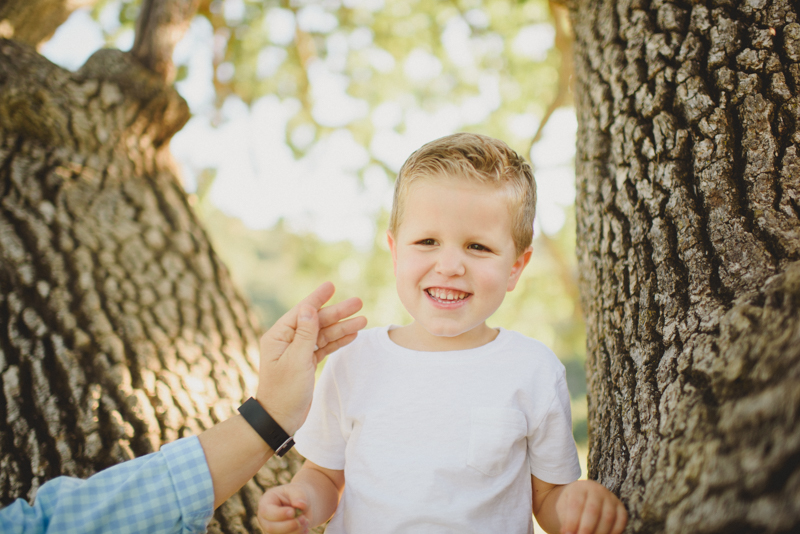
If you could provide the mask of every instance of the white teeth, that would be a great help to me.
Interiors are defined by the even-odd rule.
[[[462,300],[467,297],[469,293],[451,290],[447,290],[439,288],[429,288],[427,290],[428,294],[435,298],[439,300],[446,301],[453,301]]]

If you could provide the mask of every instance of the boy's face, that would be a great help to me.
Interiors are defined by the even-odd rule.
[[[530,247],[518,257],[513,240],[508,202],[504,191],[498,188],[465,180],[438,177],[424,179],[412,184],[407,193],[405,208],[397,235],[388,235],[395,271],[398,294],[404,306],[421,328],[417,335],[456,338],[480,338],[479,334],[488,328],[484,322],[501,305],[506,292],[514,288],[531,254]],[[431,338],[431,345],[442,346],[436,340]]]

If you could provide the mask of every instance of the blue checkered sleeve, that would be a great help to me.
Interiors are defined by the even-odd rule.
[[[33,506],[20,499],[0,511],[0,531],[4,534],[91,534],[110,533],[129,534],[204,533],[213,513],[213,485],[202,447],[196,437],[190,437],[165,445],[160,451],[118,465],[100,472],[85,480],[59,476],[38,488]]]

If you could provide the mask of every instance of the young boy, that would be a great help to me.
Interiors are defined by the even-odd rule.
[[[357,340],[330,357],[317,386],[308,419],[295,437],[299,452],[308,459],[290,484],[270,489],[261,499],[259,521],[265,533],[305,532],[331,518],[326,534],[451,533],[532,533],[531,509],[546,532],[621,533],[628,518],[621,502],[598,482],[576,480],[581,472],[571,431],[571,417],[564,367],[550,350],[538,342],[511,331],[489,328],[484,321],[498,309],[507,291],[513,290],[530,258],[536,195],[532,169],[504,143],[485,136],[461,133],[433,141],[412,154],[402,168],[396,183],[388,238],[400,300],[415,321],[406,326],[377,328],[359,333]]]

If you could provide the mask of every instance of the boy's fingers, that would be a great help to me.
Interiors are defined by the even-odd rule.
[[[266,534],[300,534],[307,531],[307,522],[304,523],[298,520],[294,519],[276,522],[264,520],[260,517],[259,517],[258,521],[263,533]]]
[[[308,519],[302,516],[296,518],[296,510],[295,506],[280,505],[269,503],[259,505],[258,518],[259,525],[265,534],[284,534],[305,532],[308,527]]]
[[[603,502],[599,520],[595,530],[594,529],[595,534],[609,534],[611,533],[616,521],[617,507],[617,501],[608,499]]]
[[[258,513],[260,515],[266,511],[270,507],[275,507],[280,508],[290,506],[290,500],[283,494],[281,486],[266,491],[259,500]]]
[[[557,512],[561,525],[560,534],[577,534],[583,505],[585,498],[585,494],[580,493],[572,493],[564,496],[563,505],[561,501],[557,503]]]
[[[280,522],[289,519],[294,519],[295,516],[293,507],[284,505],[278,505],[268,504],[259,508],[258,517],[271,522]]]
[[[591,534],[594,532],[599,520],[602,507],[601,500],[590,496],[586,499],[580,519],[580,524],[577,530],[577,534]]]
[[[612,530],[611,529],[612,534],[621,534],[624,530],[626,526],[628,517],[627,511],[621,502],[616,505],[617,510],[616,513],[616,519],[615,524]]]
[[[270,489],[260,498],[257,516],[259,526],[265,534],[300,534],[309,532],[309,525],[308,518],[304,516],[297,516],[296,509],[300,508],[305,512],[308,508],[307,499],[302,489],[290,484]]]
[[[286,518],[284,510],[291,509],[290,499],[280,491],[284,488],[268,490],[260,499],[257,513],[258,517],[262,517],[268,520],[282,520]]]
[[[303,490],[295,485],[290,484],[286,486],[286,496],[288,500],[288,504],[292,507],[290,514],[291,517],[297,517],[298,510],[304,514],[308,509],[308,506],[306,494]]]
[[[363,306],[362,301],[356,297],[352,297],[341,302],[321,309],[319,314],[320,320],[320,327],[324,328],[340,321],[345,318],[350,316],[359,311]]]
[[[336,323],[320,330],[317,339],[317,345],[321,350],[329,344],[338,340],[341,338],[357,332],[366,326],[367,322],[366,317],[357,317]]]

